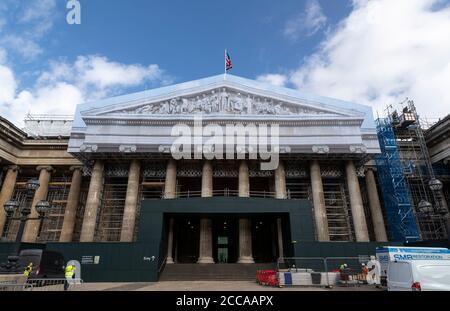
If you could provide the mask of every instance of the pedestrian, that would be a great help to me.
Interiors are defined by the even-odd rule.
[[[368,284],[368,279],[369,269],[365,263],[362,263],[362,280],[363,282],[367,282]]]
[[[341,281],[345,281],[343,282],[347,283],[347,281],[349,281],[348,269],[346,268],[348,267],[346,263],[342,263],[344,264],[341,264],[340,269],[339,267],[340,273]]]
[[[65,269],[65,275],[64,290],[66,291],[69,289],[70,283],[74,277],[75,275],[75,271],[76,269],[74,265],[70,264],[71,265],[67,265]]]
[[[381,278],[380,280],[381,274],[381,266],[379,262],[376,258],[375,256],[371,256],[369,261],[367,265],[369,270],[368,277],[368,283],[376,285],[377,287],[381,285]]]
[[[23,275],[27,277],[29,277],[33,270],[33,264],[31,261],[25,269]]]

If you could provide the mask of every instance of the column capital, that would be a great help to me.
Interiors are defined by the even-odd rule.
[[[365,172],[371,171],[374,172],[376,171],[376,168],[371,166],[365,166],[364,169]]]
[[[80,165],[76,166],[72,166],[68,169],[72,172],[77,170],[82,171],[83,171],[84,167]]]
[[[38,171],[47,170],[49,172],[53,172],[54,170],[55,169],[51,166],[37,166],[36,169]]]
[[[5,167],[2,169],[6,171],[11,170],[15,172],[16,171],[20,171],[21,168],[19,166],[15,165],[10,165]]]

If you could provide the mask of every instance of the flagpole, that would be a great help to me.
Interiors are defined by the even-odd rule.
[[[227,71],[227,49],[225,49],[224,60],[224,79],[226,79]]]

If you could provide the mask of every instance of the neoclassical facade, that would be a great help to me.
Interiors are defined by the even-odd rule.
[[[294,214],[277,213],[278,201],[308,202],[313,240],[343,242],[388,241],[389,233],[386,227],[375,168],[372,159],[380,150],[371,108],[365,106],[269,85],[240,77],[222,75],[79,105],[75,114],[70,137],[30,137],[7,121],[1,118],[0,155],[2,169],[0,205],[13,198],[25,204],[24,186],[27,179],[34,177],[39,179],[41,185],[30,205],[46,198],[54,207],[48,218],[42,221],[29,221],[23,238],[24,242],[135,242],[140,231],[142,208],[151,209],[152,202],[177,201],[181,208],[191,200],[207,202],[201,212],[164,214],[164,239],[167,263],[232,263],[272,262],[285,253],[292,243],[291,232],[295,231],[289,218]],[[195,157],[196,151],[203,152],[212,132],[200,131],[201,144],[193,138],[192,158],[174,159],[173,147],[179,137],[172,131],[177,124],[193,130],[200,115],[202,129],[241,125],[244,131],[234,133],[248,142],[252,134],[248,126],[277,126],[277,144],[272,151],[279,155],[279,164],[272,170],[263,170],[261,164],[269,162],[249,144],[233,146],[232,157]],[[4,241],[14,240],[18,225],[0,209],[0,231]],[[239,197],[244,207],[241,211],[224,212],[227,205],[232,206]],[[221,213],[216,212],[212,198],[221,197]],[[245,210],[245,202],[252,206],[251,213]],[[275,134],[271,131],[269,141],[275,141]],[[264,206],[265,198],[270,206]]]

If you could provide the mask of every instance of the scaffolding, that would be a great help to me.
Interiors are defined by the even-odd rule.
[[[38,239],[38,242],[58,242],[59,240],[63,224],[66,206],[71,184],[71,179],[66,176],[53,178],[49,185],[47,200],[52,204],[52,208],[45,219],[41,223]]]
[[[121,234],[122,222],[126,197],[127,187],[127,179],[122,177],[109,177],[104,180],[103,192],[100,201],[100,208],[98,209],[97,222],[97,228],[95,237],[95,241],[102,242],[119,242]]]
[[[348,194],[343,180],[339,178],[323,179],[323,189],[329,232],[330,241],[354,241],[354,235],[351,217],[351,212],[348,198]],[[296,179],[287,179],[288,198],[293,199],[304,199],[312,202],[312,190],[310,180]]]
[[[1,241],[15,241],[18,232],[20,221],[16,219],[21,216],[20,210],[16,210],[13,215],[7,215],[3,231],[1,234]],[[29,178],[24,176],[18,177],[15,185],[13,194],[11,200],[17,201],[22,206],[29,205],[33,202],[27,201],[27,194],[26,183]]]
[[[434,173],[420,120],[413,101],[407,100],[401,103],[401,109],[400,113],[391,106],[387,107],[387,118],[380,118],[376,121],[378,136],[382,153],[375,158],[377,166],[379,182],[381,186],[385,212],[392,241],[412,242],[419,240],[441,239],[446,236],[445,221],[439,210],[440,200],[430,188],[429,183],[435,179]]]

